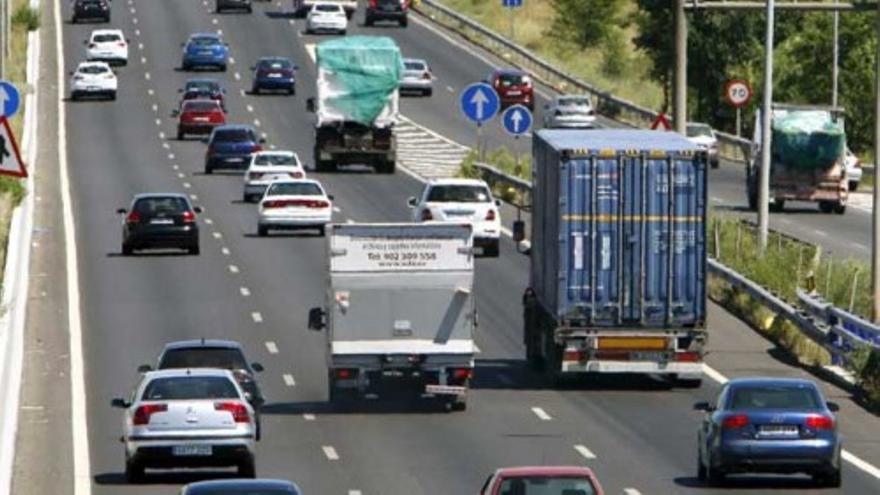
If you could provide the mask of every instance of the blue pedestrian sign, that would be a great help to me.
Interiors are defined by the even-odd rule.
[[[529,109],[523,105],[517,105],[512,106],[505,110],[502,116],[503,125],[506,131],[513,136],[517,137],[529,131],[532,125],[533,118]]]
[[[10,83],[6,81],[0,81],[0,113],[0,117],[10,118],[18,111],[20,104],[20,98],[18,90]]]
[[[460,102],[462,111],[468,119],[477,123],[481,124],[493,118],[498,112],[500,105],[500,100],[496,91],[489,85],[485,83],[475,83],[467,87],[461,94]]]
[[[518,8],[523,6],[524,0],[502,0],[502,6],[508,8]]]

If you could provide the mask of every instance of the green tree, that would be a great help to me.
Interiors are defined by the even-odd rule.
[[[619,33],[616,29],[626,24],[623,12],[624,0],[552,0],[552,5],[555,15],[548,34],[558,39],[575,44],[578,48],[594,48],[600,46],[603,42]]]

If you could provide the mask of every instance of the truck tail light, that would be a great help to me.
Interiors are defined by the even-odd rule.
[[[679,362],[701,362],[701,355],[697,352],[693,352],[687,351],[689,352],[681,352],[675,353],[674,357],[674,361]]]
[[[149,404],[138,407],[136,410],[132,420],[134,425],[144,425],[149,424],[151,415],[157,413],[167,411],[167,404]]]
[[[740,414],[725,417],[722,422],[722,428],[726,430],[739,429],[749,425],[750,421],[747,415]]]
[[[472,377],[472,368],[455,368],[452,373],[452,378],[459,381],[463,381],[468,379]]]
[[[805,418],[804,425],[814,430],[830,430],[834,428],[834,420],[828,416],[820,415],[810,415]]]
[[[356,377],[359,371],[355,368],[339,368],[334,371],[336,379],[352,379]]]
[[[428,221],[433,220],[433,216],[430,210],[431,209],[426,208],[424,209],[423,209],[420,215],[421,221]]]
[[[250,421],[250,417],[247,408],[244,404],[236,402],[218,402],[214,404],[215,411],[226,411],[231,413],[235,422],[238,423],[246,423]]]

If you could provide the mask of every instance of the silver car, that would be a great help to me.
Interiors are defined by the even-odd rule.
[[[548,128],[594,128],[596,124],[596,113],[592,106],[589,96],[567,95],[562,95],[555,97],[544,106],[544,126]]]
[[[170,369],[144,373],[129,399],[116,398],[111,402],[112,406],[124,409],[123,429],[126,461],[125,466],[126,479],[133,484],[143,481],[146,468],[212,467],[237,466],[240,477],[255,478],[255,441],[256,434],[255,411],[246,399],[245,394],[230,371],[217,369]]]
[[[433,76],[426,61],[418,59],[408,59],[403,59],[404,69],[400,84],[400,93],[407,92],[419,93],[425,96],[432,96],[432,90]]]

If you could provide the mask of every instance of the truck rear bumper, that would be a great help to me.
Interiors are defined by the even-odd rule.
[[[563,361],[561,371],[564,372],[630,373],[651,374],[677,374],[700,375],[703,371],[703,364],[699,362],[673,362],[661,363],[657,362],[635,361],[592,360],[583,362]]]

